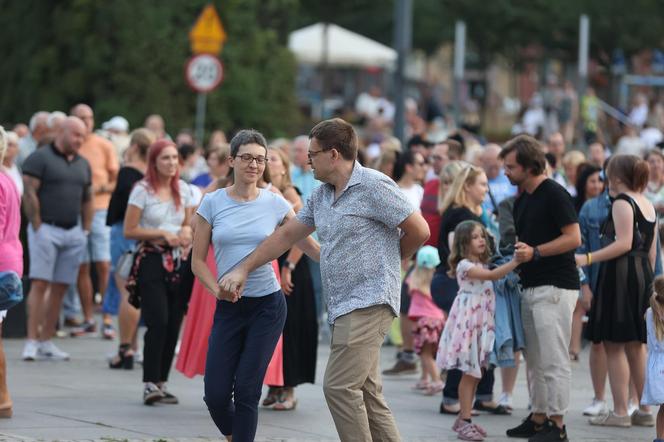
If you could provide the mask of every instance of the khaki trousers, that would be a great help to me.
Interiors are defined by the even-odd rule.
[[[549,415],[564,415],[569,405],[571,382],[571,364],[568,351],[570,343],[573,311],[578,298],[578,290],[566,290],[549,285],[525,289],[521,299],[521,309],[526,348],[524,352],[530,377],[530,393],[533,413],[541,413]]]
[[[357,310],[336,319],[333,327],[330,356],[327,365],[324,382],[324,393],[341,442],[400,441],[399,433],[392,414],[383,396],[380,369],[380,350],[385,336],[389,329],[394,317],[392,310],[386,304]]]

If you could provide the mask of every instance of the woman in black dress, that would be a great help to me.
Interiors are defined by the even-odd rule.
[[[270,406],[276,410],[291,410],[296,407],[295,386],[305,383],[315,383],[315,378],[318,338],[318,326],[312,280],[308,265],[301,250],[294,247],[279,258],[282,290],[286,296],[287,316],[283,334],[283,358],[284,388],[271,387],[263,403],[264,406]],[[288,158],[282,150],[270,147],[268,151],[268,168],[270,181],[283,195],[286,200],[290,202],[296,213],[303,206],[299,190],[292,185],[289,172],[290,164]]]
[[[656,226],[656,214],[653,206],[644,195],[648,180],[649,165],[637,156],[627,155],[617,155],[610,160],[607,167],[609,191],[614,198],[610,215],[602,228],[602,235],[612,243],[596,252],[576,256],[577,265],[583,266],[595,262],[601,262],[597,289],[590,312],[590,318],[586,332],[587,338],[595,343],[603,343],[606,351],[610,384],[615,408],[609,415],[595,417],[590,420],[590,424],[608,426],[653,425],[654,420],[647,407],[643,406],[629,417],[628,412],[628,387],[631,373],[640,400],[644,385],[646,354],[645,345],[647,336],[644,316],[652,289],[653,272],[656,256],[655,230]]]

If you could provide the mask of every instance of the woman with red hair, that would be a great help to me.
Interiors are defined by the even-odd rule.
[[[157,402],[174,404],[178,402],[177,398],[166,390],[166,383],[172,362],[184,311],[185,302],[178,289],[181,268],[180,262],[188,256],[192,242],[192,232],[189,223],[195,202],[189,186],[179,178],[179,163],[178,152],[174,143],[167,140],[158,140],[149,147],[146,177],[137,183],[130,194],[124,224],[124,236],[138,241],[133,267],[127,283],[131,304],[140,309],[147,328],[144,339],[143,380],[144,384],[143,403],[150,405]]]

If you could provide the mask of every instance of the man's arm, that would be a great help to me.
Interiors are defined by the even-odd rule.
[[[237,267],[222,278],[219,285],[224,291],[241,293],[248,274],[260,266],[277,258],[284,253],[296,243],[306,253],[308,252],[306,243],[302,240],[314,232],[314,228],[300,222],[296,218],[292,218],[274,232],[264,241]]]
[[[37,193],[41,184],[41,180],[37,178],[27,175],[23,175],[24,189],[23,204],[24,210],[34,230],[38,230],[41,225],[40,208],[40,204]]]
[[[81,216],[82,222],[82,227],[84,231],[89,232],[91,231],[91,227],[92,221],[94,214],[94,209],[92,199],[92,185],[90,184],[84,189],[82,201],[82,212]]]
[[[578,223],[573,223],[561,228],[561,235],[552,241],[537,246],[540,256],[544,257],[558,255],[574,250],[581,245],[581,235]],[[534,253],[534,248],[529,245],[519,241],[515,246],[517,257],[521,262],[528,262],[532,260]]]
[[[398,226],[403,233],[400,242],[401,258],[408,258],[415,254],[421,245],[429,238],[430,234],[429,226],[426,221],[422,216],[420,212],[416,211],[410,215]]]

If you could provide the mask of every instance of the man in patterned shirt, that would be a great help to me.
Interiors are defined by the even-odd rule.
[[[393,319],[398,314],[400,299],[400,257],[412,256],[429,236],[429,228],[420,213],[416,212],[391,179],[379,172],[362,167],[357,161],[357,135],[350,124],[339,118],[320,122],[310,132],[309,159],[316,178],[324,183],[315,190],[295,219],[291,220],[262,243],[242,264],[222,278],[220,287],[239,296],[248,274],[255,268],[281,255],[295,243],[316,231],[321,245],[321,274],[324,292],[327,296],[329,320],[333,327],[331,349],[324,381],[324,393],[341,440],[366,440],[399,441],[400,437],[392,414],[383,396],[379,365],[381,345]]]

